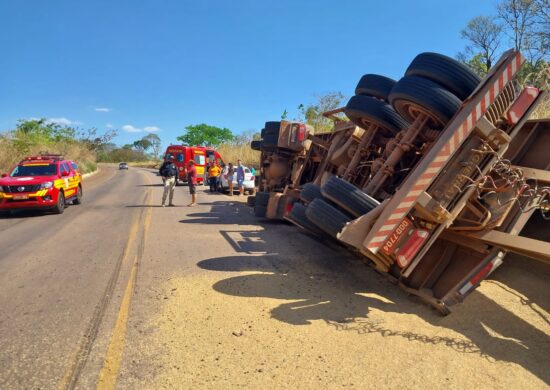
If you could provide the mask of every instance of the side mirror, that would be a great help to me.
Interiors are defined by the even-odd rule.
[[[62,176],[64,177],[69,176],[69,172],[65,171],[63,171],[61,175]]]
[[[2,173],[1,176],[3,178],[7,177],[9,175],[6,173]]]

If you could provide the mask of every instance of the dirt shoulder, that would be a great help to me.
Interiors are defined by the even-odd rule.
[[[550,330],[548,310],[548,270],[513,257],[448,317],[443,316],[397,289],[363,263],[284,224],[258,223],[244,203],[219,195],[199,194],[198,208],[155,209],[152,227],[138,281],[137,302],[133,307],[125,358],[119,384],[123,388],[297,388],[531,388],[546,388],[549,382]],[[182,188],[180,204],[186,203],[186,188]]]

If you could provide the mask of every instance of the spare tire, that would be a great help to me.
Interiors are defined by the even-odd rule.
[[[334,176],[328,180],[322,188],[322,195],[351,214],[356,217],[366,214],[376,207],[381,203],[371,197],[352,184],[338,177]]]
[[[471,94],[481,81],[480,77],[476,74],[466,65],[454,59],[441,54],[435,53],[427,52],[417,55],[406,70],[405,76],[418,76],[426,78],[435,82],[443,86],[461,100],[465,100]]]
[[[355,90],[356,95],[372,96],[385,101],[388,101],[388,96],[396,81],[387,77],[379,75],[373,74],[365,74],[359,81]]]
[[[302,186],[302,188],[300,194],[300,199],[306,203],[312,202],[315,199],[319,198],[323,198],[323,196],[321,192],[321,188],[319,185],[312,183],[307,183]]]
[[[412,123],[421,111],[426,114],[431,118],[429,126],[434,129],[442,129],[461,106],[461,101],[453,94],[437,83],[425,78],[416,76],[406,76],[399,80],[392,90],[389,97],[391,104],[400,115]]]
[[[255,141],[251,141],[251,149],[259,151],[261,150],[262,141],[258,140],[253,140]]]
[[[319,228],[328,234],[332,237],[336,238],[338,234],[351,219],[339,210],[322,199],[316,199],[307,206],[306,213],[307,218]]]
[[[349,100],[344,111],[347,117],[358,126],[366,129],[373,123],[379,126],[383,136],[392,137],[400,131],[408,126],[408,123],[388,104],[371,96],[356,95]]]

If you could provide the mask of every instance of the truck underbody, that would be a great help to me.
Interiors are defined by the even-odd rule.
[[[550,154],[546,151],[550,143],[550,119],[526,121],[545,93],[530,87],[521,88],[514,78],[524,60],[518,52],[509,50],[484,79],[472,82],[469,90],[463,91],[437,74],[423,75],[429,82],[413,73],[415,62],[438,61],[451,67],[458,66],[451,60],[429,53],[419,55],[398,83],[390,84],[390,95],[372,93],[382,90],[365,88],[369,96],[357,95],[343,108],[325,114],[336,121],[333,132],[316,136],[310,134],[299,155],[287,155],[287,160],[293,162],[284,182],[275,190],[269,186],[259,189],[269,193],[267,217],[284,217],[302,228],[337,241],[362,257],[406,291],[421,298],[446,315],[453,304],[460,302],[500,265],[507,252],[511,251],[548,263],[550,259],[550,243],[519,236],[520,232],[535,211],[550,215]],[[357,91],[364,79],[387,82],[380,76],[366,75],[360,82]],[[343,111],[352,121],[344,121],[334,115]],[[432,94],[420,94],[423,88],[431,88]],[[539,229],[550,229],[549,223],[544,223]],[[441,85],[450,85],[451,93]],[[449,96],[447,104],[440,103]]]

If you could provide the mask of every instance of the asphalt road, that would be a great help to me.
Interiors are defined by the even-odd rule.
[[[176,188],[176,208],[158,208],[162,189],[154,172],[143,169],[116,170],[113,166],[103,166],[100,173],[84,181],[84,204],[70,207],[60,216],[25,211],[0,220],[0,389],[157,388],[297,387],[312,388],[423,386],[454,388],[491,386],[512,388],[543,387],[549,383],[549,362],[548,269],[516,256],[448,317],[443,318],[426,306],[400,292],[367,267],[338,248],[327,246],[287,225],[256,221],[242,198],[199,191],[199,205],[193,209],[183,206],[189,202],[186,186]],[[389,382],[377,359],[394,367],[409,361]]]

